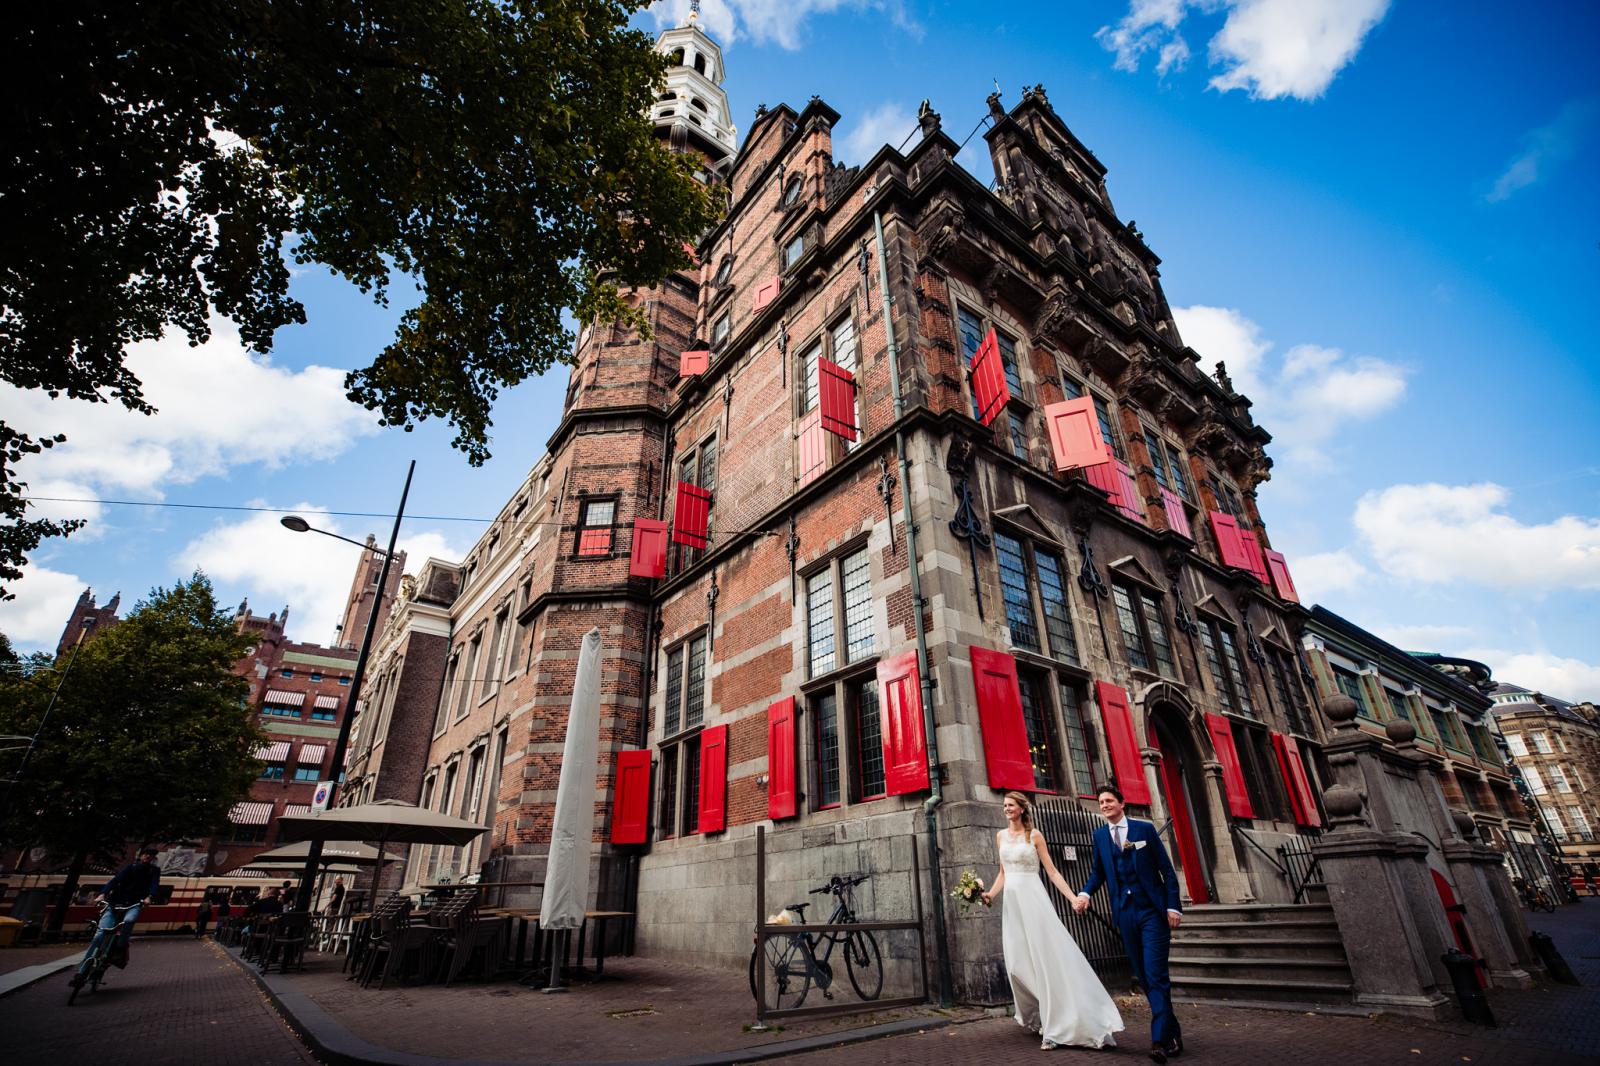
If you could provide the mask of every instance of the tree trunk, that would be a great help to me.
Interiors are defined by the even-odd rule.
[[[88,860],[89,851],[85,849],[75,853],[59,898],[46,926],[46,937],[52,939],[57,938],[63,929],[67,913]]]

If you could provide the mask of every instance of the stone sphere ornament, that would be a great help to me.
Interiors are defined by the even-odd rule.
[[[1323,702],[1323,713],[1329,721],[1338,724],[1353,722],[1357,716],[1358,710],[1356,703],[1352,698],[1341,693],[1326,698]]]
[[[1337,783],[1324,791],[1324,806],[1331,818],[1356,819],[1360,817],[1365,801],[1359,792],[1347,785]]]
[[[1397,746],[1403,746],[1414,742],[1417,735],[1414,725],[1408,720],[1396,718],[1389,721],[1385,724],[1385,732],[1389,740]]]

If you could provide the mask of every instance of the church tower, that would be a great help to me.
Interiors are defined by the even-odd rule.
[[[732,123],[726,94],[722,87],[724,72],[721,49],[699,26],[699,3],[695,0],[686,24],[662,32],[656,43],[656,50],[671,59],[666,83],[651,109],[650,118],[676,151],[696,151],[706,158],[710,172],[723,176],[737,151],[737,131]]]

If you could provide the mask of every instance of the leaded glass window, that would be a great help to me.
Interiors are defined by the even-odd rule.
[[[836,697],[831,690],[814,699],[812,710],[813,717],[816,723],[817,779],[817,799],[819,807],[831,807],[840,803],[840,757]]]
[[[1079,662],[1061,561],[1052,554],[1035,549],[1034,559],[1051,652],[1058,659],[1075,665]]]
[[[814,677],[830,672],[837,664],[834,616],[833,585],[831,567],[809,577],[806,581],[809,661],[810,675]]]
[[[857,748],[858,792],[860,799],[878,798],[886,794],[885,773],[877,683],[875,679],[867,679],[854,687]]]
[[[870,653],[873,647],[873,633],[870,556],[864,549],[842,560],[841,579],[845,618],[845,660],[850,663]]]
[[[1043,791],[1054,791],[1058,790],[1056,743],[1053,729],[1050,724],[1047,697],[1041,690],[1039,678],[1031,672],[1023,671],[1018,674],[1019,691],[1033,772],[1035,789]]]
[[[993,537],[999,567],[1002,591],[1011,638],[1014,645],[1035,652],[1041,650],[1031,597],[1028,585],[1026,564],[1021,543],[1009,535],[996,531]]]
[[[1150,670],[1150,659],[1146,651],[1132,601],[1131,593],[1121,585],[1112,585],[1113,599],[1119,628],[1130,663],[1135,668]]]

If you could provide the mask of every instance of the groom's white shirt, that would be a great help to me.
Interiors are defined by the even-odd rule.
[[[1123,839],[1126,840],[1126,834],[1129,824],[1129,819],[1125,816],[1117,821],[1106,820],[1107,826],[1114,843],[1117,839],[1119,829],[1123,834]],[[1087,894],[1080,891],[1077,896],[1085,900],[1091,899]],[[1168,908],[1167,913],[1181,915],[1182,912]]]

